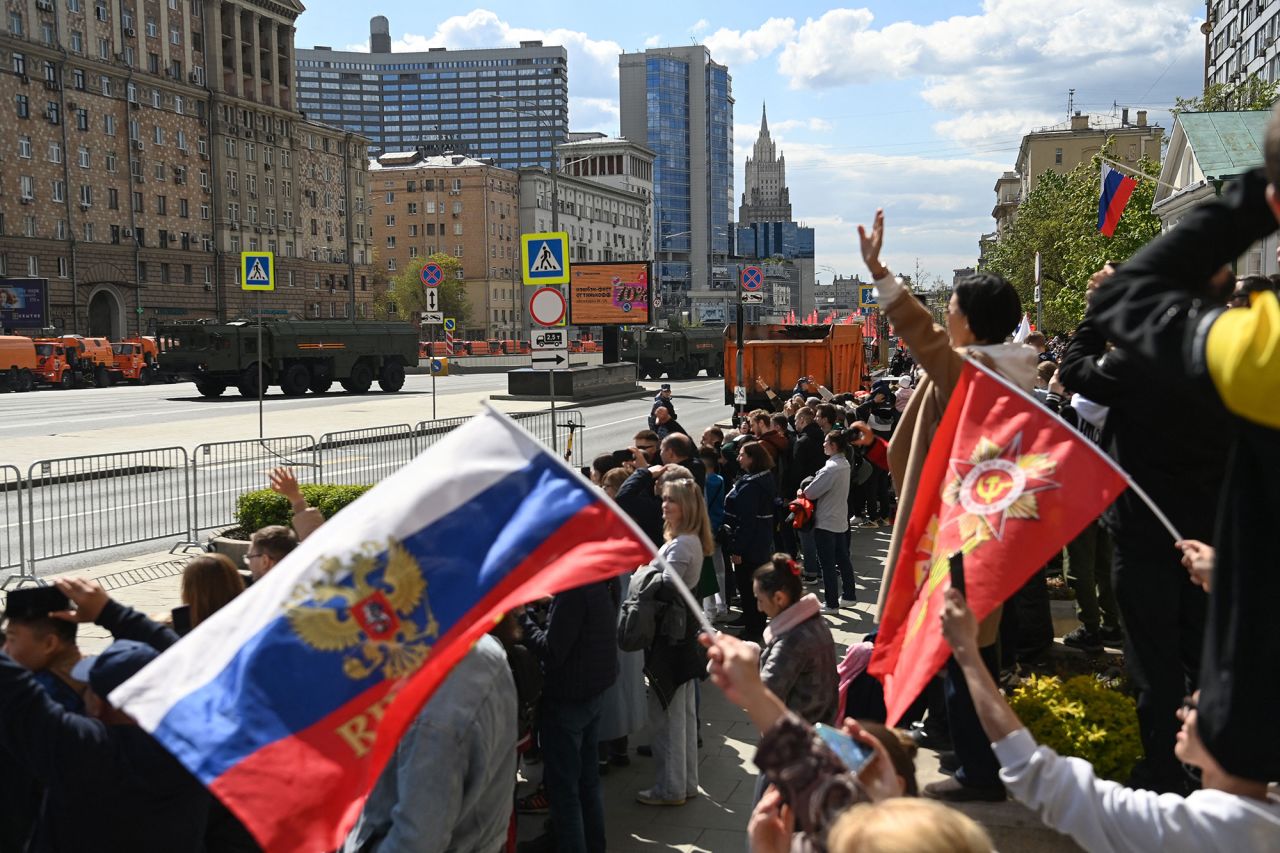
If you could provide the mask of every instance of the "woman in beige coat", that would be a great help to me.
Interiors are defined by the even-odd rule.
[[[884,238],[884,213],[879,210],[870,233],[859,225],[862,255],[877,287],[877,303],[925,373],[907,404],[888,448],[889,465],[898,498],[897,518],[902,522],[894,527],[879,593],[878,608],[881,615],[914,501],[925,459],[967,357],[977,360],[1028,392],[1035,386],[1036,351],[1022,344],[1004,343],[1019,323],[1023,310],[1015,289],[999,275],[979,273],[957,283],[948,305],[946,329],[934,323],[929,310],[879,261]],[[953,691],[948,688],[948,702],[960,766],[954,778],[925,787],[925,794],[949,800],[1005,799],[998,777],[998,766],[979,728],[973,727],[979,743],[954,730]],[[995,650],[1000,614],[999,608],[982,623],[980,641],[989,664],[997,664]],[[965,695],[958,700],[973,723],[972,708]]]

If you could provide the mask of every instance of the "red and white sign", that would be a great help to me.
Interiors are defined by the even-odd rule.
[[[543,287],[534,292],[530,300],[529,308],[531,317],[534,322],[542,326],[564,326],[567,310],[567,305],[564,295],[557,287]]]

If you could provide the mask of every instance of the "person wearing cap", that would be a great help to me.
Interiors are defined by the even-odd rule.
[[[1274,291],[1251,294],[1249,308],[1226,308],[1207,303],[1198,293],[1206,281],[1276,229],[1280,214],[1280,121],[1274,115],[1266,131],[1264,150],[1265,170],[1250,170],[1218,196],[1190,210],[1175,228],[1152,241],[1097,287],[1090,305],[1102,334],[1128,350],[1147,370],[1168,376],[1195,407],[1197,424],[1214,423],[1213,440],[1228,446],[1218,505],[1201,509],[1217,519],[1211,541],[1217,552],[1213,589],[1208,605],[1201,665],[1198,731],[1207,751],[1229,773],[1248,780],[1280,779],[1280,731],[1274,724],[1280,701],[1280,680],[1275,677],[1280,651],[1280,630],[1274,616],[1275,601],[1280,600],[1280,572],[1276,572],[1276,519],[1280,514],[1280,320],[1280,301]]]
[[[656,431],[658,422],[657,417],[657,409],[666,408],[672,420],[676,419],[676,411],[672,397],[671,384],[663,383],[654,398],[648,421],[649,429]]]
[[[41,853],[77,853],[81,851],[115,851],[137,853],[202,850],[211,797],[202,785],[164,748],[123,711],[111,705],[108,695],[160,654],[145,643],[118,639],[99,656],[83,658],[72,670],[72,678],[88,683],[85,699],[88,716],[70,713],[52,700],[31,674],[5,654],[0,654],[0,745],[11,754],[18,766],[35,776],[46,788],[28,850]]]

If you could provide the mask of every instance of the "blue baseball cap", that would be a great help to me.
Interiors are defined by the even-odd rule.
[[[99,655],[84,657],[72,668],[71,676],[78,681],[87,682],[96,694],[105,697],[138,672],[147,664],[159,656],[159,652],[147,644],[132,640],[122,639],[115,641]]]

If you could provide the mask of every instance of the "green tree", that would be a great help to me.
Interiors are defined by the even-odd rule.
[[[1270,110],[1280,92],[1280,82],[1269,82],[1254,73],[1237,85],[1231,86],[1227,84],[1215,83],[1206,86],[1201,96],[1187,99],[1176,98],[1173,113],[1184,112],[1204,112]]]
[[[437,264],[444,270],[444,277],[438,288],[441,310],[446,317],[456,318],[460,330],[467,325],[471,307],[467,298],[465,282],[456,276],[462,265],[456,257],[443,253],[436,253],[426,257],[414,259],[406,268],[388,282],[386,288],[375,295],[373,302],[374,315],[381,319],[397,317],[410,320],[414,319],[418,313],[426,310],[426,299],[420,277],[422,267],[431,261]]]
[[[1100,187],[1100,159],[1097,155],[1062,176],[1049,170],[1041,175],[1034,190],[1024,199],[1010,228],[984,255],[984,270],[1001,274],[1016,287],[1026,312],[1035,318],[1034,269],[1036,252],[1040,252],[1045,331],[1053,333],[1070,331],[1082,320],[1085,306],[1085,289],[1090,275],[1109,261],[1122,261],[1160,233],[1160,221],[1151,211],[1156,186],[1154,181],[1140,178],[1112,238],[1102,236],[1097,228]],[[1159,163],[1146,157],[1137,164],[1137,170],[1152,176],[1159,174]],[[1110,139],[1101,156],[1106,156],[1111,146]]]

